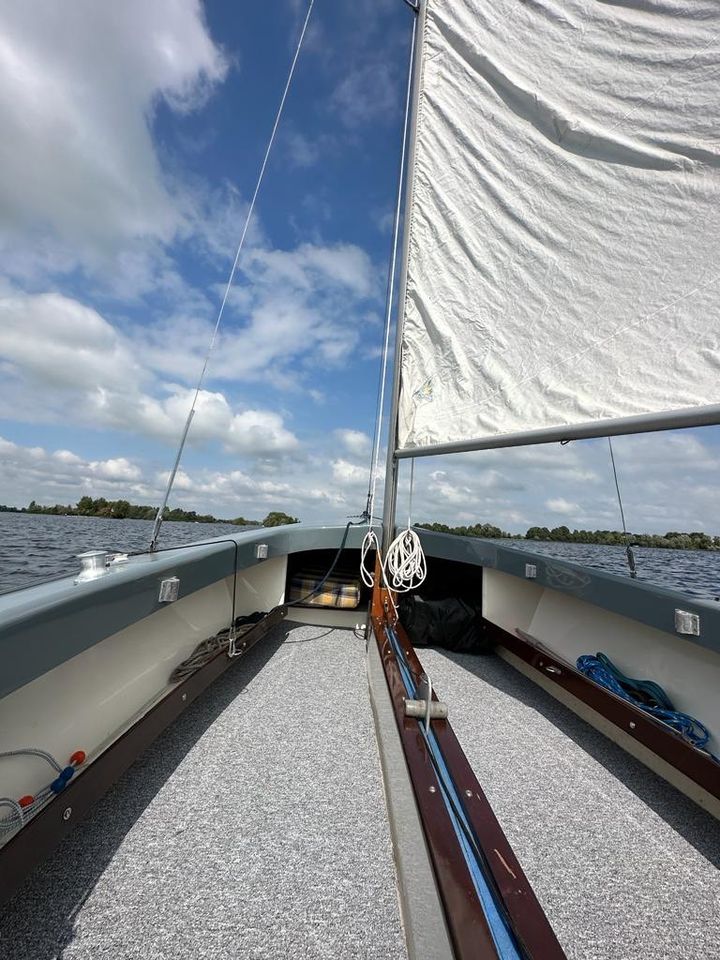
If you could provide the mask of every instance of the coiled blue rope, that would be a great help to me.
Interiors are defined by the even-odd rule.
[[[710,736],[709,730],[696,718],[676,710],[666,692],[657,684],[649,680],[639,680],[627,677],[603,653],[599,652],[595,655],[581,655],[577,660],[577,669],[591,680],[671,727],[685,739],[699,749],[705,749]]]

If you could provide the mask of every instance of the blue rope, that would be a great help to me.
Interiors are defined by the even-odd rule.
[[[577,661],[577,669],[591,680],[671,727],[685,739],[699,749],[705,749],[711,733],[700,721],[689,715],[676,710],[666,692],[657,684],[649,680],[639,680],[627,677],[603,653],[599,652],[595,656],[589,655],[580,656]]]

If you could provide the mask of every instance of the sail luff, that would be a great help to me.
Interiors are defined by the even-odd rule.
[[[410,232],[410,219],[413,203],[414,168],[416,150],[417,118],[422,68],[422,52],[425,18],[427,5],[426,0],[419,0],[417,9],[413,14],[414,20],[408,82],[411,86],[408,123],[407,163],[404,193],[404,213],[402,251],[399,267],[396,331],[393,358],[393,376],[388,431],[383,513],[383,548],[385,552],[394,537],[398,476],[398,464],[395,454],[398,438],[398,415],[401,384],[401,365],[404,304],[407,294]]]

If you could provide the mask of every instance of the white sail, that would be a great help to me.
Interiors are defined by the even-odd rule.
[[[697,411],[715,422],[720,395],[720,4],[715,0],[429,0],[424,8],[409,205],[398,434],[400,450],[484,438],[487,446],[519,435],[552,438],[561,426],[603,422],[607,433],[622,432],[626,419],[675,411]]]

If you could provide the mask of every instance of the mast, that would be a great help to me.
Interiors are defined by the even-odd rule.
[[[412,85],[408,147],[408,157],[404,195],[403,246],[400,268],[400,279],[397,301],[396,328],[393,361],[393,377],[391,395],[391,404],[388,428],[383,514],[383,539],[382,548],[384,554],[394,538],[399,463],[395,453],[397,445],[399,400],[400,394],[404,305],[407,293],[410,234],[410,227],[417,133],[417,122],[420,93],[420,80],[422,72],[422,56],[427,0],[418,0],[417,5],[409,4],[415,11],[415,21],[413,29],[413,48],[410,61],[409,75]]]

